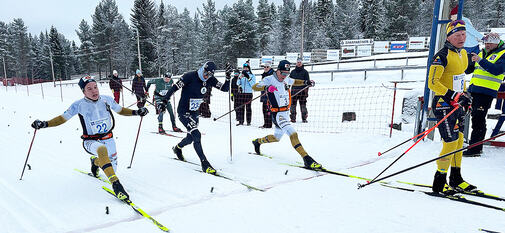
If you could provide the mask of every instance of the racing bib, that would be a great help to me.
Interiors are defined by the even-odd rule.
[[[288,106],[289,104],[289,94],[280,94],[279,97],[279,106]]]
[[[199,98],[198,99],[190,98],[189,105],[189,110],[192,111],[196,111],[198,110],[200,106],[203,101],[203,99]]]
[[[163,90],[160,92],[159,93],[161,96],[165,96],[168,91],[169,90]]]
[[[456,92],[462,92],[464,91],[465,79],[465,74],[461,74],[457,75],[453,75],[453,91]]]
[[[109,128],[110,130],[111,123],[110,118],[104,118],[99,120],[91,121],[90,123],[93,135],[94,134],[102,134],[108,132]]]

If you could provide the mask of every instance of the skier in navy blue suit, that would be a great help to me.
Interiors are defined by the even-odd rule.
[[[185,73],[177,83],[170,88],[165,97],[168,100],[175,91],[182,89],[181,97],[177,109],[179,119],[187,129],[188,132],[186,137],[180,142],[172,148],[178,159],[184,161],[181,149],[187,145],[193,143],[194,148],[200,159],[203,171],[210,174],[216,174],[216,170],[209,163],[203,151],[201,144],[201,134],[198,128],[198,124],[199,108],[208,89],[214,87],[224,92],[228,92],[231,74],[231,70],[227,66],[226,75],[226,80],[224,84],[220,82],[214,77],[214,73],[217,67],[214,62],[208,61],[198,70]]]

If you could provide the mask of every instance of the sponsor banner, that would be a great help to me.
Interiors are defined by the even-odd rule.
[[[339,61],[340,54],[340,50],[332,49],[334,50],[327,50],[327,60],[330,61]]]
[[[373,52],[376,53],[388,53],[389,51],[389,41],[375,41],[374,43]]]
[[[303,63],[307,63],[311,62],[311,52],[303,52],[303,57],[302,61]]]
[[[409,39],[409,43],[408,48],[409,50],[414,49],[425,49],[425,37],[410,37]]]
[[[373,39],[354,39],[352,40],[341,40],[340,43],[341,47],[346,46],[358,45],[371,44],[373,43]]]
[[[367,56],[371,56],[372,52],[372,46],[370,45],[359,45],[361,46],[357,46],[357,56],[360,57]]]
[[[278,64],[281,60],[285,60],[287,58],[284,56],[273,56],[273,65],[277,66]]]
[[[261,61],[261,65],[265,65],[265,63],[270,62],[268,63],[273,64],[273,56],[262,56]]]
[[[287,60],[291,63],[296,63],[297,60],[299,56],[299,53],[286,53],[286,60]]]
[[[250,64],[251,69],[260,68],[260,59],[258,58],[237,58],[237,66],[238,68],[242,68],[245,62],[249,61],[249,66]]]
[[[391,41],[390,50],[392,52],[406,52],[407,46],[407,42],[405,41]]]
[[[356,50],[355,46],[342,46],[341,50],[342,52],[342,57],[355,57],[356,55]]]

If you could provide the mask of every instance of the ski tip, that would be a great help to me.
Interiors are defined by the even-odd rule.
[[[378,152],[378,156],[381,156],[383,154],[380,152]]]

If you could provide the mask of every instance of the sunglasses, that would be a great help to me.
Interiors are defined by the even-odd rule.
[[[290,72],[281,72],[281,75],[285,76],[289,76]]]

